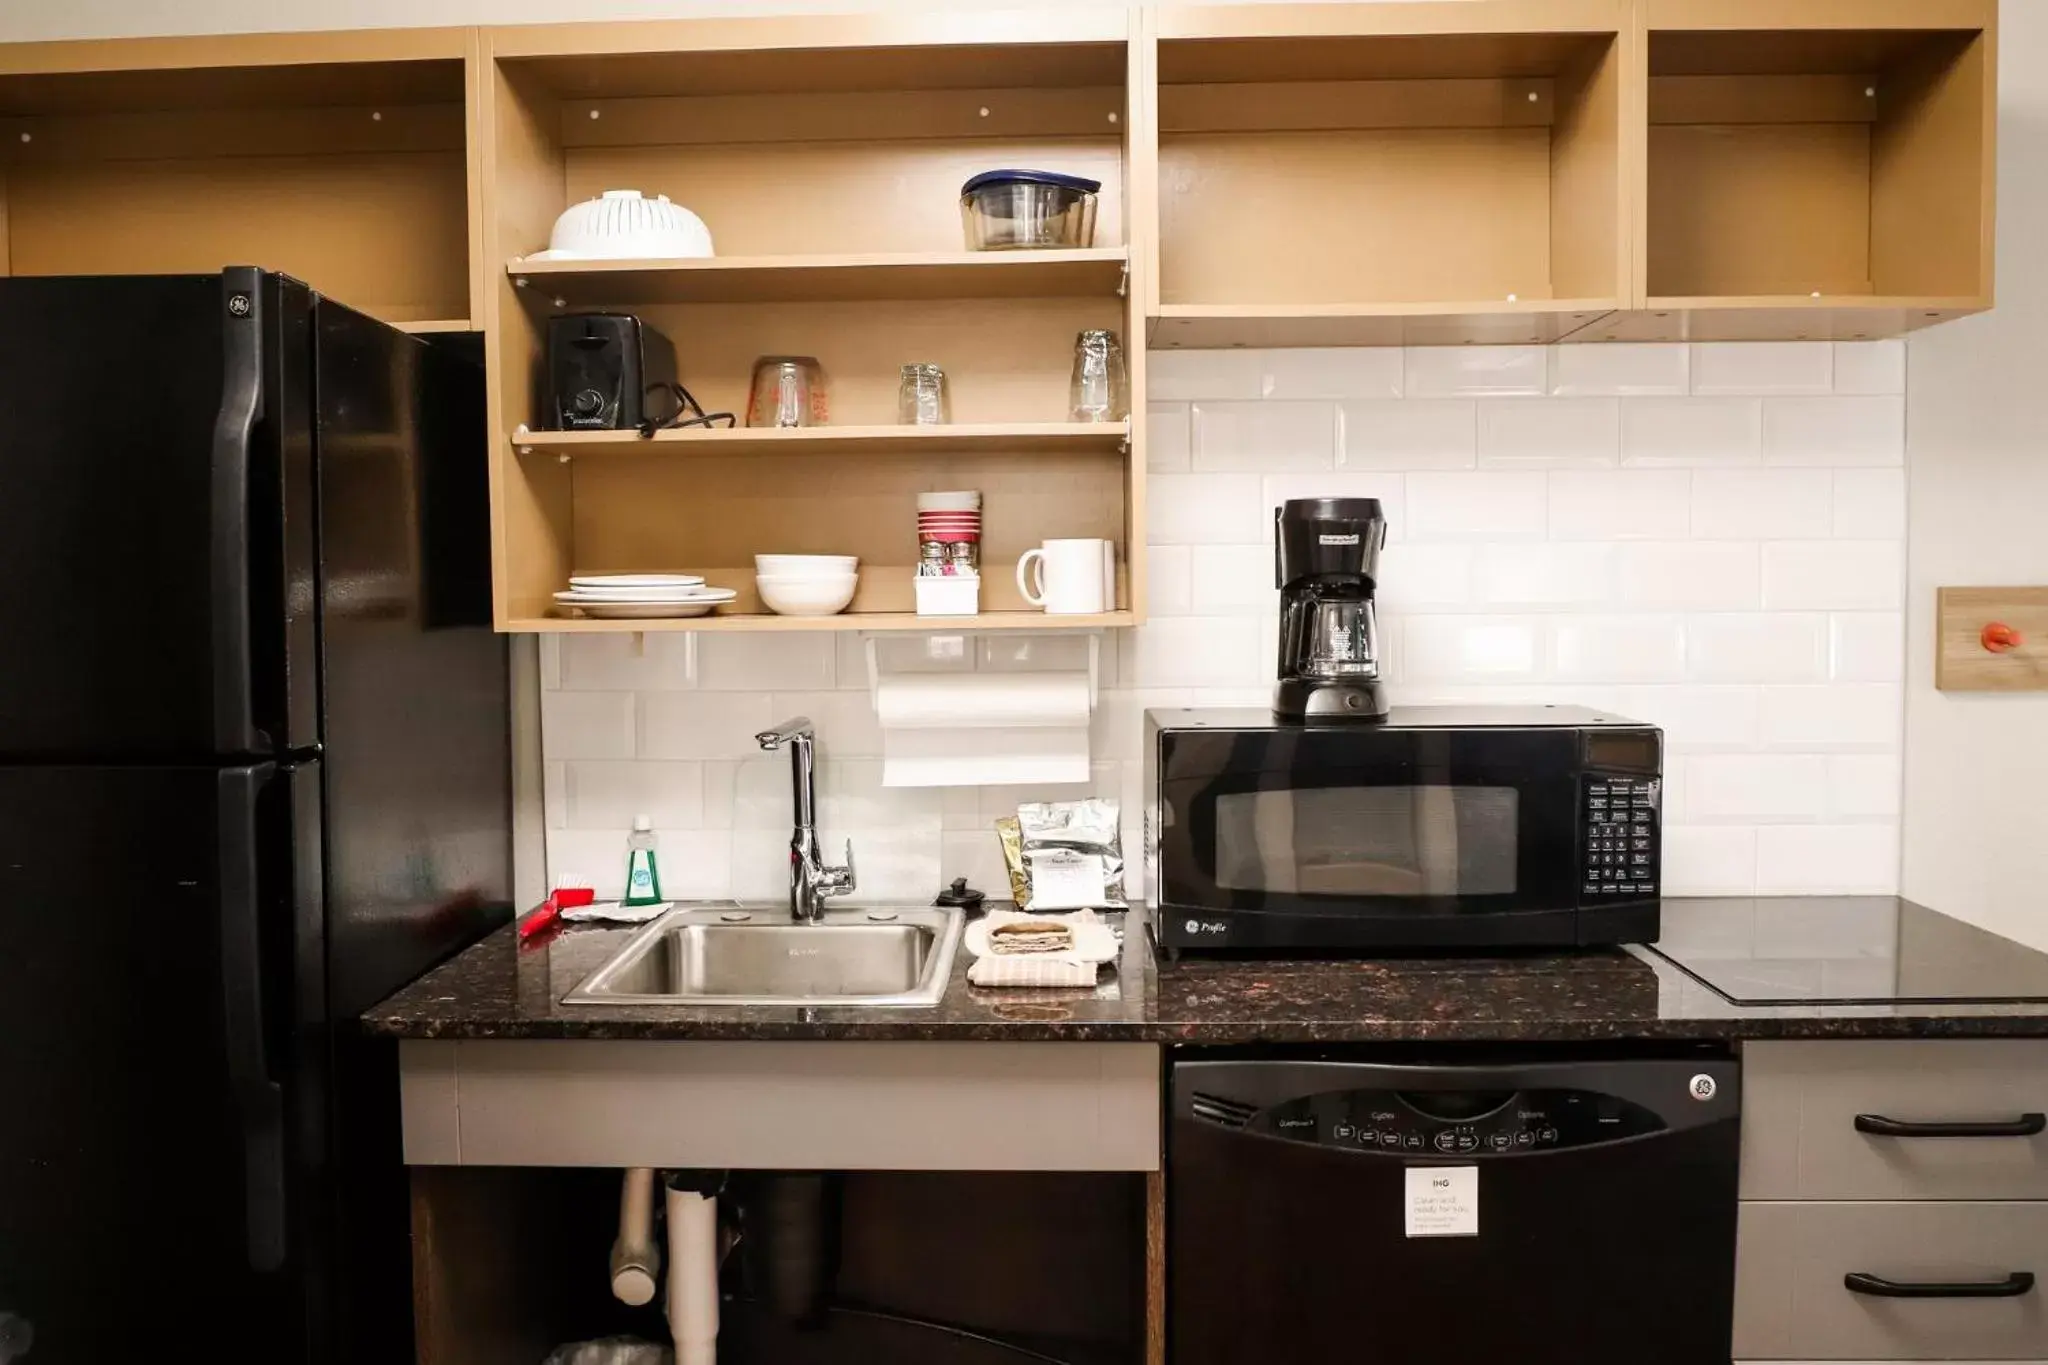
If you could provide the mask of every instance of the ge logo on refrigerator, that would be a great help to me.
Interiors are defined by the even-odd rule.
[[[227,303],[228,310],[232,316],[240,318],[249,316],[253,306],[251,296],[241,293],[237,293],[230,296]]]
[[[1689,1084],[1689,1093],[1694,1100],[1704,1102],[1713,1100],[1718,1092],[1718,1084],[1712,1076],[1704,1074],[1694,1075]]]

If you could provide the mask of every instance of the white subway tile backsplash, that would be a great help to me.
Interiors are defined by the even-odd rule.
[[[1397,348],[1304,348],[1260,352],[1263,362],[1263,396],[1273,400],[1348,399],[1400,398],[1403,388],[1403,353]]]
[[[1413,683],[1472,681],[1477,682],[1507,682],[1536,679],[1544,673],[1545,660],[1542,621],[1537,618],[1502,616],[1416,616],[1404,620],[1399,647],[1406,679]]]
[[[1691,535],[1698,539],[1746,541],[1826,537],[1833,526],[1833,474],[1823,469],[1761,469],[1699,470],[1692,475]]]
[[[1689,826],[1666,827],[1664,838],[1664,895],[1673,896],[1745,895],[1755,892],[1757,830],[1747,826]]]
[[[643,634],[573,634],[559,637],[559,686],[567,691],[651,691],[689,688],[694,685],[698,637],[691,633],[662,632]]]
[[[1477,404],[1469,399],[1418,399],[1391,401],[1352,401],[1341,408],[1342,442],[1338,456],[1340,467],[1359,469],[1411,470],[1466,469],[1474,467],[1476,456]]]
[[[1126,634],[1123,674],[1129,685],[1144,688],[1177,687],[1221,687],[1252,684],[1272,678],[1273,656],[1263,646],[1259,619],[1250,616],[1190,617],[1159,619]]]
[[[1895,823],[1765,828],[1758,830],[1757,889],[1758,894],[1895,894],[1899,871],[1898,831]]]
[[[1175,616],[1192,614],[1192,561],[1193,547],[1181,545],[1154,545],[1147,547],[1147,591],[1149,613],[1156,616]]]
[[[1762,723],[1764,744],[1778,749],[1875,748],[1897,749],[1901,743],[1903,698],[1897,685],[1839,683],[1816,686],[1770,686],[1763,689]]]
[[[1762,458],[1762,403],[1759,399],[1738,397],[1646,397],[1625,400],[1621,406],[1621,463],[1631,467],[1723,467],[1761,464]]]
[[[1192,549],[1191,609],[1193,614],[1218,615],[1255,611],[1272,606],[1276,600],[1274,551],[1270,546],[1250,545],[1246,546],[1199,546]]]
[[[1619,471],[1559,471],[1549,476],[1549,535],[1557,540],[1668,540],[1685,538],[1689,523],[1690,475],[1683,471],[1627,470]]]
[[[1839,396],[1766,400],[1764,415],[1765,460],[1769,464],[1830,466],[1901,465],[1904,458],[1904,401],[1902,397]]]
[[[1763,546],[1764,605],[1771,610],[1889,610],[1902,605],[1904,586],[1903,543],[1895,541],[1774,542]]]
[[[1615,545],[1586,542],[1472,546],[1471,601],[1484,607],[1600,607],[1614,600]]]
[[[1848,539],[1904,541],[1906,531],[1907,499],[1906,478],[1904,469],[1870,468],[1837,470],[1832,472],[1834,505],[1833,535]]]
[[[561,766],[563,827],[573,829],[608,829],[624,835],[639,814],[648,814],[657,828],[691,829],[703,825],[704,789],[702,764],[613,760],[609,761],[566,761]]]
[[[1154,350],[1148,354],[1147,383],[1149,401],[1171,401],[1253,399],[1263,397],[1265,358],[1263,352],[1243,349],[1207,350]]]
[[[1506,399],[1478,404],[1478,457],[1481,468],[1549,468],[1612,467],[1620,461],[1620,403],[1612,398],[1543,398],[1539,399]]]
[[[1547,356],[1543,347],[1411,347],[1406,351],[1404,393],[1408,397],[1542,395],[1548,387]]]
[[[542,694],[543,751],[551,760],[632,758],[635,752],[635,694],[630,692],[581,692],[559,691]],[[686,698],[692,694],[674,694]]]
[[[773,714],[766,690],[749,693],[641,693],[640,756],[658,759],[744,759],[760,751],[754,735],[787,717]],[[865,694],[847,693],[851,696],[865,702]],[[772,685],[772,679],[762,679],[763,687]]]
[[[1714,683],[1759,683],[1821,681],[1827,677],[1827,617],[1814,613],[1729,613],[1688,617],[1687,674],[1692,681]]]
[[[1837,614],[1831,617],[1829,651],[1831,675],[1837,682],[1897,682],[1903,680],[1905,651],[1903,614],[1895,612]]]
[[[1203,402],[1192,406],[1192,467],[1197,473],[1249,471],[1324,470],[1335,466],[1337,420],[1335,405],[1325,402]]]
[[[1148,404],[1146,432],[1147,471],[1152,474],[1185,473],[1191,470],[1192,434],[1192,406],[1185,402],[1153,402]]]
[[[1621,714],[1662,727],[1671,751],[1684,753],[1750,750],[1757,745],[1760,733],[1761,691],[1755,687],[1735,686],[1682,685],[1676,686],[1636,686],[1622,689],[1614,704]]]
[[[1665,394],[1682,395],[1689,391],[1690,348],[1682,344],[1641,344],[1619,343],[1598,345],[1563,345],[1550,348],[1550,393],[1565,396],[1611,396]]]
[[[1902,768],[1900,756],[1895,754],[1836,755],[1828,759],[1829,818],[1848,820],[1878,820],[1895,819],[1901,814]]]
[[[1614,548],[1617,558],[1617,595],[1621,604],[1635,608],[1704,611],[1754,610],[1761,605],[1761,561],[1758,547],[1754,543],[1683,541],[1629,543]]]
[[[831,636],[777,633],[704,635],[699,648],[698,686],[707,691],[758,691],[764,678],[773,679],[776,686],[797,689],[821,689],[834,687],[836,645]]]
[[[1565,682],[1621,683],[1679,681],[1685,676],[1685,631],[1682,619],[1676,616],[1646,615],[1642,616],[1571,616],[1557,618],[1552,626],[1554,676]]]
[[[1667,732],[1666,893],[1887,890],[1895,883],[1903,642],[1903,345],[1889,343],[1773,347],[1688,345],[1161,352],[1150,357],[1148,533],[1148,625],[1105,635],[1088,791],[1122,801],[1134,863],[1142,803],[1142,714],[1147,707],[1270,705],[1278,612],[1272,577],[1272,508],[1291,497],[1379,497],[1391,522],[1380,590],[1388,688],[1398,704],[1582,704],[1654,722]],[[618,886],[631,816],[655,817],[670,894],[784,896],[789,818],[788,757],[757,750],[754,732],[791,714],[810,714],[820,731],[823,839],[857,841],[863,900],[927,896],[953,874],[1001,895],[1005,881],[988,811],[1052,789],[884,789],[867,678],[870,639],[888,672],[1080,667],[1085,636],[655,633],[542,638],[545,809],[551,863]]]
[[[1889,395],[1905,393],[1906,344],[1902,339],[1870,342],[1843,342],[1834,344],[1834,392],[1844,394]]]
[[[1699,754],[1687,759],[1685,803],[1694,820],[1756,820],[1817,819],[1825,813],[1827,796],[1826,759],[1817,755]]]
[[[1152,544],[1242,544],[1266,541],[1271,535],[1270,509],[1261,506],[1260,479],[1252,474],[1155,475],[1147,480],[1148,536]]]
[[[1822,342],[1792,342],[1784,343],[1700,343],[1692,348],[1692,391],[1697,394],[1773,395],[1788,394],[1826,394],[1832,389],[1834,356],[1832,345]]]
[[[1416,540],[1498,540],[1539,539],[1544,535],[1547,519],[1545,474],[1533,472],[1501,471],[1486,473],[1418,473],[1407,476],[1409,534]]]

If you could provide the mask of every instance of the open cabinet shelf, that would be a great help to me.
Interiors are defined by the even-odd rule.
[[[713,258],[701,260],[543,261],[513,260],[506,267],[515,282],[571,305],[712,303],[1074,297],[1114,297],[1124,292],[1128,253],[1120,248],[996,252],[916,252]]]
[[[475,34],[461,29],[0,46],[0,273],[16,275],[214,273],[233,265],[255,265],[292,274],[343,303],[413,331],[476,316],[471,277],[468,74]]]
[[[1434,3],[1169,8],[1157,13],[1158,269],[1147,311],[1159,346],[1457,344],[1558,341],[1619,307],[1628,296],[1627,201],[1622,177],[1624,93],[1634,41],[1621,0],[1444,0]]]
[[[1144,413],[1144,368],[1127,179],[1133,106],[1131,15],[1037,10],[1031,14],[706,21],[485,31],[486,252],[505,264],[490,292],[499,625],[508,630],[956,630],[1132,625],[1143,613],[1143,422],[1069,424],[1069,385],[1078,333],[1105,328],[1124,338],[1134,414]],[[757,358],[814,356],[823,372],[830,423],[808,429],[543,432],[542,357],[551,316],[590,309],[631,313],[673,345],[678,379],[708,412],[745,414]],[[1094,244],[1083,249],[976,253],[964,249],[959,189],[974,174],[1003,166],[1061,170],[1101,181]],[[566,207],[619,187],[666,195],[704,219],[719,254],[703,261],[533,261]],[[982,617],[921,619],[913,614],[917,494],[955,488],[983,494]],[[573,572],[693,572],[742,594],[727,615],[671,621],[594,621],[556,616],[551,599]],[[1027,611],[1010,570],[1025,549],[1059,536],[1111,539],[1120,564],[1115,612],[1080,620]],[[863,582],[848,613],[825,619],[764,615],[749,567],[756,553],[858,554]],[[955,425],[920,429],[895,424],[901,366],[933,363],[945,370]]]
[[[522,451],[579,455],[683,457],[753,452],[765,455],[792,452],[872,456],[906,451],[945,453],[984,452],[998,454],[1077,452],[1121,453],[1130,439],[1131,423],[1045,423],[836,426],[801,428],[696,428],[661,430],[643,439],[635,430],[537,431],[518,428],[511,443]]]

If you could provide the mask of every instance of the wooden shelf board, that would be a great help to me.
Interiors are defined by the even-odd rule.
[[[991,423],[914,426],[895,425],[663,430],[644,440],[634,431],[530,431],[522,426],[514,431],[511,442],[523,452],[625,455],[844,454],[926,452],[1056,453],[1118,450],[1130,437],[1130,423]]]
[[[1128,251],[1121,246],[1084,249],[1000,252],[878,253],[715,258],[699,260],[546,261],[514,260],[505,267],[514,280],[526,279],[535,293],[573,303],[638,303],[747,302],[991,298],[1111,297],[1123,289]]]
[[[1806,295],[1768,296],[1650,297],[1642,309],[1619,311],[1572,336],[1574,341],[1849,341],[1893,338],[1988,309],[1989,301],[1976,298],[1914,298],[1835,294],[1814,298]]]
[[[1540,344],[1558,341],[1595,324],[1622,306],[1619,299],[1542,300],[1393,303],[1162,305],[1149,323],[1151,344],[1167,348],[1509,344]]]
[[[460,333],[478,330],[470,319],[424,319],[401,321],[394,324],[399,330],[416,335]]]
[[[512,618],[501,624],[501,630],[513,633],[628,633],[694,631],[731,632],[951,632],[1007,630],[1113,629],[1138,625],[1136,614],[1126,611],[1089,615],[1051,615],[1038,611],[1012,611],[957,617],[921,616],[911,613],[845,613],[828,617],[796,617],[761,614],[715,615],[695,618],[639,620],[601,620],[562,617]]]

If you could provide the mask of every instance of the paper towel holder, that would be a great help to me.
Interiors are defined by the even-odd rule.
[[[1088,645],[1089,705],[1091,713],[1099,707],[1100,693],[1100,647],[1102,638],[1100,632],[1089,632],[1086,637]],[[880,672],[877,647],[880,639],[876,634],[866,634],[863,639],[864,651],[866,659],[871,707],[878,703]],[[1039,631],[1005,632],[1005,639],[1055,638],[1066,639],[1073,638],[1074,631]]]

